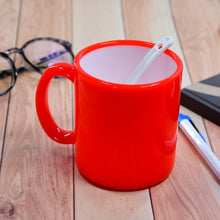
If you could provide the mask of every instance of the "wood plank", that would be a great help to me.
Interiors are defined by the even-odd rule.
[[[75,172],[76,200],[76,219],[83,220],[91,219],[102,220],[108,219],[111,220],[125,220],[132,220],[153,219],[150,199],[148,199],[149,195],[147,190],[143,190],[130,192],[111,191],[99,188],[93,185],[86,180],[80,174],[76,166]]]
[[[73,39],[74,49],[75,53],[87,46],[99,42],[117,39],[124,39],[123,25],[121,15],[121,8],[119,0],[113,0],[109,2],[108,1],[98,0],[91,1],[83,0],[73,0],[73,28],[74,26],[73,35]]]
[[[212,174],[208,171],[205,173],[201,168],[201,158],[198,159],[198,154],[184,134],[180,131],[178,135],[178,144],[176,158],[176,163],[173,171],[168,179],[160,184],[161,185],[156,186],[151,189],[153,201],[153,205],[156,219],[216,219],[216,220],[220,217],[219,201],[216,200],[214,193],[219,193],[219,188],[214,192],[215,187],[210,187],[207,182],[212,179]],[[203,162],[204,170],[208,166]]]
[[[201,159],[189,142],[180,131],[178,135],[178,140],[176,156],[176,164],[173,171],[168,179],[162,183],[150,189],[153,204],[154,214],[156,219],[193,219],[189,216],[200,217],[200,211],[206,208],[206,202],[202,203],[207,198],[210,204],[214,204],[212,208],[209,204],[204,212],[206,216],[210,215],[214,219],[215,216],[219,215],[219,187],[216,180],[205,163]],[[180,34],[176,32],[175,25],[176,21],[173,21],[169,3],[169,1],[145,1],[139,0],[135,1],[130,1],[122,0],[124,20],[126,36],[128,38],[155,42],[165,35],[170,35],[174,37],[175,42],[171,49],[178,54],[183,61],[184,66],[182,86],[187,86],[191,82],[185,60],[184,54],[181,48],[181,42],[179,42],[178,38]],[[200,117],[181,107],[181,112],[186,113],[193,117],[202,132],[206,132]],[[185,19],[188,15],[186,11],[183,11],[180,15],[185,16],[179,28],[185,27]],[[182,10],[182,4],[178,1],[173,1],[179,6],[179,10]],[[201,203],[199,208],[194,209],[196,205]],[[174,12],[178,15],[179,11]],[[208,136],[204,133],[203,133],[206,138]],[[192,178],[193,173],[196,176]],[[186,8],[190,8],[189,4]],[[202,195],[197,195],[202,192]],[[206,190],[203,192],[204,187]]]
[[[116,192],[104,190],[96,187],[87,182],[78,172],[77,168],[75,168],[75,201],[76,219],[80,220],[95,219],[93,220],[110,219],[118,220],[121,219],[153,219],[153,216],[148,189],[137,192]],[[122,20],[120,1],[116,0],[110,1],[94,0],[96,1],[75,0],[73,6],[73,26],[74,30],[73,33],[74,51],[78,51],[83,48],[91,44],[104,41],[118,39],[124,39],[124,33],[121,18]]]
[[[1,105],[0,106],[0,153],[1,151],[0,160],[0,169],[1,167],[1,163],[2,157],[1,159],[3,152],[4,136],[5,127],[6,125],[6,121],[8,105],[9,98],[9,94],[5,94],[5,95],[0,97],[0,101]]]
[[[0,10],[0,16],[1,20],[0,24],[1,34],[0,40],[1,42],[0,47],[0,51],[4,51],[7,49],[15,46],[16,39],[17,33],[17,21],[19,14],[19,9],[20,1],[14,0],[10,2],[6,0],[2,0],[4,1],[0,1],[0,7],[5,9],[4,10]],[[4,132],[6,120],[9,97],[9,94],[7,94],[3,96],[0,96],[0,148],[0,152],[2,152],[2,148],[4,135]]]
[[[190,74],[193,82],[196,82],[209,77],[215,75],[220,72],[220,53],[219,55],[220,47],[219,29],[220,25],[220,5],[218,0],[209,1],[207,0],[201,1],[184,1],[184,4],[180,7],[176,1],[171,1],[172,10],[176,25],[180,38],[186,58]],[[220,127],[211,122],[204,119],[211,145],[212,149],[218,158],[220,159],[220,151],[219,147],[220,133]],[[220,191],[215,190],[215,195],[217,200],[220,201]]]
[[[219,147],[220,139],[220,127],[217,125],[205,119],[204,118],[206,128],[207,128],[209,138],[211,143],[212,149],[216,156],[220,159],[220,151]]]
[[[73,219],[74,214],[73,201],[73,151],[72,146],[64,146],[56,143],[49,139],[43,131],[38,121],[35,109],[35,90],[41,74],[30,72],[25,72],[18,75],[18,80],[12,92],[5,143],[4,159],[3,159],[0,182],[0,208],[2,218],[28,219]],[[25,41],[37,36],[51,36],[68,40],[71,40],[71,1],[67,0],[63,1],[55,0],[45,1],[31,0],[22,0],[21,13],[19,27],[18,44],[19,48]],[[52,112],[57,116],[58,124],[64,128],[72,128],[72,85],[62,78],[51,83],[50,94]],[[66,100],[66,96],[70,98]]]
[[[171,0],[171,4],[173,15],[179,36],[181,42],[188,66],[190,73],[191,78],[193,82],[196,82],[211,76],[215,75],[220,72],[220,53],[219,55],[220,47],[219,29],[220,23],[220,6],[218,0],[208,1],[210,0],[198,0],[192,1],[188,0],[184,1],[184,4],[180,4],[176,0]]]
[[[173,14],[177,28],[183,47],[184,52],[190,72],[193,83],[209,77],[215,75],[220,72],[220,53],[219,55],[220,47],[219,29],[220,25],[220,5],[218,0],[208,1],[209,0],[197,1],[190,2],[192,1],[184,1],[184,5],[180,6],[176,1],[172,1],[172,6]],[[215,125],[207,120],[205,120],[205,124],[211,141],[213,150],[220,159],[220,150],[218,146],[219,142],[220,132],[220,127]]]
[[[4,1],[0,1],[0,7],[5,9],[0,11],[0,16],[1,20],[0,24],[1,34],[0,41],[1,39],[0,50],[1,51],[5,51],[5,50],[15,46],[17,33],[17,22],[19,14],[19,9],[20,1],[18,1],[14,0],[10,2],[6,0],[2,0]],[[9,93],[2,96],[0,96],[0,148],[0,153],[1,151],[0,158],[0,169],[1,167],[1,163],[3,151],[4,137],[5,125],[6,127],[7,114],[9,99]]]

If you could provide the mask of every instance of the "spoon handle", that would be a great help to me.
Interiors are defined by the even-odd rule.
[[[136,84],[136,83],[140,77],[149,65],[153,62],[155,58],[163,52],[169,47],[171,46],[173,42],[173,38],[170,36],[166,36],[164,37],[158,41],[155,45],[147,54],[141,61],[138,66],[137,66],[135,70],[128,79],[127,82],[127,84]]]

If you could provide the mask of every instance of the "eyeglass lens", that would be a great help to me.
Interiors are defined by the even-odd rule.
[[[49,40],[43,40],[45,39],[41,40],[34,41],[26,45],[23,49],[23,51],[25,56],[31,64],[43,71],[49,66],[53,64],[58,62],[62,62],[73,63],[73,58],[70,52],[61,44],[57,42]]]
[[[13,78],[13,70],[10,63],[8,59],[2,56],[0,56],[0,94],[3,93],[11,86]]]

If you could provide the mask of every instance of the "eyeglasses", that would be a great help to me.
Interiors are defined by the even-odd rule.
[[[24,44],[21,48],[12,48],[0,53],[0,96],[5,94],[11,90],[16,82],[17,74],[23,71],[28,70],[35,71],[42,74],[45,69],[49,66],[53,64],[58,62],[62,62],[73,63],[74,55],[72,51],[70,42],[54,38],[36,38],[31,40],[30,40]],[[16,68],[13,60],[9,56],[18,52],[22,57],[24,61],[24,66]]]

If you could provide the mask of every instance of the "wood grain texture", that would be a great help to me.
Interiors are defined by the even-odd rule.
[[[190,74],[193,82],[196,82],[209,77],[215,75],[220,72],[220,30],[220,5],[219,1],[215,0],[211,1],[206,0],[200,1],[186,1],[180,6],[177,1],[171,1],[172,10],[176,25],[177,29],[186,59]],[[213,151],[214,151],[218,158],[220,158],[219,140],[220,136],[220,127],[212,123],[205,119],[205,125],[207,129]]]
[[[32,72],[25,72],[18,75],[18,79],[15,86],[12,91],[6,136],[4,154],[0,179],[0,218],[27,219],[73,219],[74,214],[73,203],[73,151],[72,146],[65,146],[57,144],[48,138],[43,131],[38,121],[35,109],[35,92],[37,84],[40,78],[40,74]],[[55,0],[51,1],[23,0],[21,7],[21,13],[19,27],[18,46],[21,46],[25,41],[38,36],[50,36],[70,40],[71,38],[71,2],[68,0],[63,1]],[[72,127],[72,86],[63,79],[59,79],[59,83],[55,80],[51,85],[50,89],[53,93],[49,96],[52,112],[57,116],[57,120],[62,117],[59,124],[65,128]],[[70,97],[69,101],[66,96]]]
[[[220,5],[218,0],[197,0],[193,1],[187,0],[182,1],[183,4],[180,4],[179,1],[171,0],[171,6],[174,19],[186,59],[192,81],[195,82],[202,80],[210,76],[215,75],[220,72],[220,52],[219,54],[220,48]]]
[[[76,220],[86,220],[88,219],[93,220],[115,219],[113,220],[136,219],[153,219],[153,216],[150,199],[148,190],[137,192],[118,193],[97,188],[92,185],[83,179],[78,172],[75,168],[75,200]],[[74,51],[78,51],[83,48],[91,44],[104,41],[118,39],[124,39],[124,32],[121,19],[122,19],[120,1],[118,0],[109,1],[107,0],[103,1],[99,0],[91,1],[79,0],[75,0],[73,6],[73,39]]]
[[[75,53],[87,46],[96,43],[104,41],[119,39],[123,39],[124,37],[123,25],[122,20],[121,13],[120,0],[110,0],[112,1],[104,0],[95,0],[91,1],[85,0],[73,0],[73,11],[73,41],[74,49]]]
[[[201,169],[201,162],[197,152],[191,145],[191,144],[182,132],[180,131],[178,135],[178,143],[176,159],[176,163],[173,171],[168,179],[159,185],[154,187],[151,189],[153,201],[153,205],[156,219],[215,219],[219,219],[220,213],[219,204],[214,194],[219,192],[219,185],[215,193],[213,190],[207,183],[212,177],[212,174],[208,171],[204,173]],[[207,166],[204,162],[202,166]]]
[[[67,0],[61,1],[54,0],[38,1],[34,0],[32,1],[22,0],[22,11],[20,19],[19,34],[20,38],[18,40],[18,46],[21,46],[25,42],[31,38],[42,36],[41,37],[47,36],[45,37],[55,37],[66,40],[71,40],[72,34],[72,22],[71,18],[72,10],[71,8],[72,2],[71,0]]]
[[[2,0],[1,2],[0,0],[0,8],[4,8],[4,10],[0,10],[0,19],[1,17],[0,28],[1,32],[0,39],[1,44],[0,45],[0,51],[3,51],[10,48],[15,46],[17,34],[17,26],[18,22],[17,22],[19,15],[19,9],[20,1],[14,0],[10,2],[6,0]],[[0,96],[0,152],[2,152],[3,143],[4,135],[4,131],[6,123],[7,111],[9,99],[9,94],[7,94],[3,96]]]
[[[147,190],[136,191],[132,192],[121,192],[105,190],[97,187],[93,185],[86,180],[80,174],[77,168],[75,169],[76,191],[76,219],[83,220],[88,220],[86,219],[95,220],[106,220],[104,219],[113,220],[125,220],[123,219],[132,220],[139,220],[146,219],[153,220],[153,217],[151,208],[151,204],[149,199],[149,195]]]
[[[220,73],[220,28],[220,4],[218,0],[211,1],[207,0],[198,1],[198,0],[192,2],[191,0],[184,1],[184,4],[180,4],[176,0],[171,0],[171,5],[173,14],[175,21],[176,26],[186,59],[192,81],[196,82],[217,74]],[[205,119],[205,125],[207,129],[209,137],[211,141],[213,151],[214,151],[218,158],[220,158],[220,148],[218,147],[219,143],[220,133],[220,127],[212,123]]]

